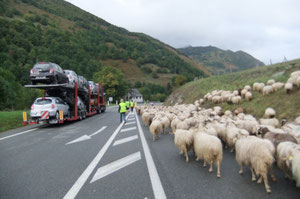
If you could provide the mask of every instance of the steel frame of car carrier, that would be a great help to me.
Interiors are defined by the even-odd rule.
[[[78,113],[78,109],[77,105],[78,99],[77,100],[78,95],[78,91],[82,92],[86,92],[82,89],[78,89],[78,83],[75,83],[74,88],[71,88],[69,87],[67,83],[65,84],[59,84],[39,85],[26,85],[23,87],[29,88],[44,89],[46,94],[46,91],[51,89],[51,90],[55,89],[59,90],[63,92],[68,90],[72,92],[73,89],[74,89],[74,96],[75,100],[74,105],[74,115],[73,115],[69,118],[65,118],[64,119],[63,114],[59,113],[60,117],[58,121],[55,123],[62,123],[65,121],[75,121],[80,119],[80,117]],[[97,114],[95,113],[105,112],[106,109],[104,97],[104,88],[102,84],[98,82],[98,90],[97,95],[92,95],[90,89],[90,87],[88,87],[88,111],[86,115],[87,116],[91,116]],[[32,124],[36,124],[39,122],[37,121],[31,121],[33,120],[28,121],[26,112],[24,112],[23,115],[23,124],[25,125]],[[92,98],[97,99],[97,105],[91,105],[91,100]],[[49,123],[50,119],[47,119],[48,123]]]

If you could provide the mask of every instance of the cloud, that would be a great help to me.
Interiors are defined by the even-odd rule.
[[[113,24],[127,29],[134,32],[142,32],[174,47],[181,47],[189,45],[196,46],[203,46],[212,45],[227,50],[243,50],[268,64],[271,58],[273,63],[282,61],[284,56],[289,60],[300,57],[300,1],[296,0],[246,0],[242,1],[238,0],[212,0],[208,1],[200,0],[111,0],[87,0],[83,1],[79,0],[68,0],[73,4]]]

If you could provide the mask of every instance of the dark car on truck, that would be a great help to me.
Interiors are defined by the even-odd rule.
[[[67,76],[60,66],[54,63],[48,62],[38,62],[40,63],[36,63],[32,69],[30,71],[30,78],[33,85],[36,85],[37,83],[52,84],[57,84],[68,83],[69,80]]]

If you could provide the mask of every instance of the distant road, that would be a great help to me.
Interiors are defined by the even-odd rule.
[[[235,160],[234,154],[225,149],[221,170],[221,179],[216,179],[216,172],[208,173],[208,168],[202,168],[202,162],[196,162],[190,153],[190,163],[186,163],[184,157],[180,155],[173,142],[173,135],[161,135],[158,141],[153,142],[148,128],[141,123],[141,118],[134,113],[129,114],[126,124],[120,124],[117,106],[108,108],[106,113],[90,117],[82,121],[57,125],[28,126],[2,133],[0,137],[0,199],[33,198],[53,199],[60,198],[123,198],[176,198],[180,199],[185,198],[276,198],[299,199],[300,189],[296,188],[294,183],[285,179],[283,173],[275,168],[275,173],[279,182],[270,182],[272,190],[271,194],[266,193],[263,185],[251,181],[250,170],[246,169],[243,176],[238,174],[239,168]]]

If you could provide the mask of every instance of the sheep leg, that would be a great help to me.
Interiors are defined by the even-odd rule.
[[[261,175],[264,181],[265,187],[267,193],[271,193],[271,189],[268,182],[267,174],[265,173],[261,173]]]
[[[260,176],[257,182],[258,184],[262,183],[263,178],[261,177],[263,176]]]
[[[256,176],[254,171],[253,168],[250,168],[252,176],[252,181],[256,181]]]
[[[186,159],[186,162],[190,161],[189,160],[186,146],[184,146],[183,149]]]
[[[270,168],[270,174],[272,181],[276,182],[277,180],[273,171],[272,165]]]
[[[232,147],[230,152],[232,152],[230,153],[234,152],[234,148]]]
[[[183,154],[183,150],[181,149],[179,154],[181,154],[179,155]]]
[[[243,172],[243,167],[242,164],[239,172],[239,174],[241,174],[242,176]]]
[[[212,159],[210,162],[210,166],[209,171],[210,173],[213,172],[213,167],[212,169],[213,161]]]
[[[206,161],[204,161],[203,166],[204,167],[206,167],[207,166]]]
[[[220,160],[217,160],[217,177],[220,178],[221,177],[220,170]]]

